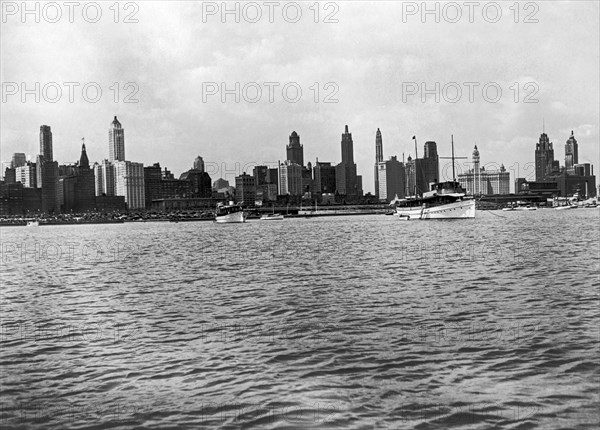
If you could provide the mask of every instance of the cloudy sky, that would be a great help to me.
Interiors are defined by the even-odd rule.
[[[222,15],[221,2],[124,2],[111,10],[111,2],[100,4],[100,17],[94,5],[83,2],[70,13],[66,4],[29,3],[30,8],[40,7],[39,23],[34,13],[23,16],[21,2],[2,2],[1,65],[2,92],[0,145],[2,161],[9,160],[12,152],[24,152],[32,158],[39,152],[39,125],[52,126],[55,160],[72,162],[79,158],[81,140],[84,136],[91,162],[108,158],[108,127],[116,114],[125,129],[126,159],[147,164],[159,162],[177,175],[190,168],[196,155],[202,155],[214,180],[221,176],[230,180],[245,167],[284,159],[289,134],[294,130],[300,134],[306,161],[341,161],[340,140],[346,123],[353,134],[355,158],[367,192],[372,192],[376,129],[382,130],[385,156],[414,154],[413,134],[417,136],[420,156],[425,140],[436,140],[441,157],[450,155],[450,137],[453,133],[457,155],[469,156],[477,143],[483,164],[503,163],[514,175],[527,176],[533,174],[534,148],[543,126],[555,145],[555,155],[564,165],[564,144],[573,129],[579,144],[579,162],[599,163],[599,3],[595,1],[547,2],[501,3],[500,16],[494,5],[484,1],[471,12],[462,2],[452,4],[428,2],[429,9],[440,8],[438,23],[434,13],[422,16],[421,2],[321,2],[316,8],[312,2],[277,3],[271,11],[267,3],[239,4],[239,23],[234,14]],[[233,92],[222,100],[221,85]],[[35,83],[39,83],[39,102],[35,101]],[[69,100],[69,88],[73,88],[73,101]],[[236,82],[240,89],[236,102]],[[227,3],[234,11],[236,2]]]

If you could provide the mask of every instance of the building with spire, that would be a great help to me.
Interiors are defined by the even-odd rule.
[[[375,171],[374,177],[375,183],[375,194],[378,198],[380,197],[379,190],[379,163],[383,162],[383,153],[382,136],[379,127],[376,132],[375,145],[375,158],[376,158],[374,171]]]
[[[125,161],[124,129],[123,129],[121,124],[118,120],[116,115],[113,120],[109,129],[109,161],[113,162],[118,161]]]
[[[304,167],[303,158],[303,145],[300,144],[300,137],[294,130],[289,137],[289,143],[286,147],[286,152],[287,160],[291,162],[299,165]]]
[[[478,196],[483,195],[509,194],[510,190],[510,173],[506,171],[504,165],[500,165],[498,169],[492,170],[488,170],[480,166],[480,154],[476,144],[472,156],[472,162],[473,168],[464,173],[459,174],[457,180],[466,191],[468,195]]]
[[[577,140],[575,139],[573,131],[571,131],[571,135],[566,142],[565,147],[565,167],[568,173],[575,173],[575,167],[578,163],[578,147]]]
[[[353,143],[352,134],[349,132],[348,125],[345,126],[345,131],[342,135],[341,148],[342,161],[336,167],[336,190],[340,195],[353,196],[359,196],[359,190],[357,174],[357,168],[353,156]]]
[[[539,182],[544,181],[546,177],[559,170],[558,162],[555,163],[553,145],[548,136],[544,131],[540,136],[538,143],[536,144],[535,155],[535,180]]]
[[[57,182],[56,205],[58,210],[63,213],[80,213],[95,210],[95,177],[93,169],[90,168],[89,160],[87,155],[85,143],[82,143],[80,158],[77,164],[72,169],[68,169],[68,173],[59,177]]]

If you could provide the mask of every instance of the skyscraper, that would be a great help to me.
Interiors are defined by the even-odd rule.
[[[129,209],[141,209],[145,207],[145,198],[144,167],[142,163],[127,161],[114,161],[115,194],[118,196],[124,196],[127,205]]]
[[[420,193],[422,193],[430,190],[430,184],[433,183],[438,182],[439,178],[439,157],[437,151],[437,145],[435,141],[427,141],[424,146],[424,157],[419,160],[418,166],[419,170],[417,180],[417,188]]]
[[[279,165],[279,194],[284,195],[290,195],[294,196],[298,195],[302,195],[302,166],[287,160]]]
[[[379,189],[377,192],[380,199],[389,202],[396,196],[400,198],[405,197],[406,184],[405,181],[405,169],[403,163],[399,162],[396,156],[392,156],[389,160],[377,163],[379,172]]]
[[[570,172],[574,171],[575,167],[578,163],[578,146],[577,141],[574,136],[573,131],[571,131],[571,137],[566,141],[565,148],[565,167],[569,173]]]
[[[378,164],[383,161],[383,155],[382,136],[380,131],[378,127],[376,134],[376,151],[375,174],[375,195],[379,198],[379,168]]]
[[[40,128],[40,155],[38,155],[36,162],[36,179],[38,184],[38,188],[42,188],[42,211],[47,213],[54,212],[56,208],[56,199],[58,172],[58,163],[53,161],[53,147],[51,127],[43,124]]]
[[[286,153],[287,159],[293,163],[303,166],[304,165],[303,160],[303,145],[300,144],[300,137],[294,130],[289,137],[289,143],[286,147]]]
[[[321,162],[317,160],[313,170],[314,184],[315,192],[325,194],[329,193],[333,194],[336,190],[336,171],[335,166],[332,166],[330,162]]]
[[[109,129],[109,161],[113,162],[116,161],[125,161],[124,131],[121,125],[116,116],[115,116],[110,128]]]
[[[14,153],[12,157],[11,164],[11,168],[15,168],[27,165],[26,155],[23,153]]]
[[[45,161],[53,161],[53,151],[52,136],[51,127],[43,124],[40,128],[40,153],[44,158]]]
[[[336,166],[336,188],[340,195],[349,195],[354,196],[358,195],[357,169],[353,159],[353,142],[351,133],[348,130],[348,125],[345,126],[345,131],[342,135],[341,147],[342,157],[342,162]]]
[[[194,159],[193,169],[201,172],[204,172],[205,168],[204,162],[202,157],[201,156],[197,156],[195,160]]]
[[[536,145],[535,156],[535,180],[538,182],[544,181],[546,177],[552,173],[554,161],[554,153],[553,146],[545,132],[540,135],[539,141]]]

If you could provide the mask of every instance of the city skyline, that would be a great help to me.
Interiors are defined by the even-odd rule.
[[[212,179],[224,179],[235,183],[235,177],[244,173],[252,174],[252,167],[266,165],[272,168],[279,166],[281,162],[289,160],[290,155],[303,157],[304,145],[300,143],[300,136],[294,129],[288,137],[289,143],[285,145],[286,158],[282,157],[276,161],[264,160],[260,161],[254,160],[243,160],[237,161],[239,170],[227,170],[236,167],[224,165],[218,160],[207,160],[208,172],[213,174]],[[540,133],[537,144],[534,143],[531,147],[539,147],[541,141],[552,143],[553,147],[552,151],[554,163],[562,167],[568,168],[567,159],[572,160],[568,155],[567,150],[575,151],[577,161],[581,139],[577,140],[575,134],[572,129],[569,136],[563,143],[553,139],[545,132]],[[124,135],[124,128],[118,120],[118,115],[113,115],[113,120],[110,124],[107,156],[91,157],[90,164],[93,168],[96,163],[100,168],[104,162],[110,161],[113,156],[113,152],[118,151],[123,155],[119,161],[124,161],[125,144]],[[487,167],[498,168],[501,164],[510,175],[510,192],[515,193],[515,181],[520,177],[527,177],[531,180],[542,180],[536,172],[535,160],[524,162],[515,169],[514,166],[507,166],[500,160],[489,160],[480,167]],[[373,140],[374,156],[378,161],[380,156],[384,162],[389,161],[393,158],[407,166],[410,156],[414,161],[414,139],[412,150],[398,154],[387,154],[383,147],[383,133],[378,127]],[[345,126],[341,144],[342,146],[341,154],[337,159],[323,160],[321,156],[321,162],[329,162],[333,165],[342,164],[343,155],[349,139],[350,148],[347,153],[353,158],[353,147],[352,134],[348,130],[348,125]],[[467,173],[475,167],[471,157],[460,157],[466,160],[455,160],[456,175]],[[49,133],[50,145],[50,153],[56,149],[53,143],[54,132],[49,125],[41,125],[39,135],[39,148],[43,153],[44,144],[41,137]],[[418,160],[428,158],[427,150],[432,147],[435,154],[437,142],[428,140],[423,143],[421,148],[417,147]],[[449,173],[452,164],[450,160],[439,162],[438,172],[441,180],[451,180]],[[181,173],[189,170],[190,166],[195,167],[199,161],[204,165],[205,161],[201,154],[196,154],[195,159],[191,161],[192,154],[186,154],[186,159],[189,164]],[[161,160],[153,160],[149,162],[144,162],[133,160],[127,160],[149,166],[157,162],[168,168],[177,172]],[[3,166],[8,164],[16,157],[21,157],[22,152],[11,153],[11,159],[1,160]],[[121,136],[118,144],[119,149],[115,151],[115,123]],[[76,161],[55,160],[60,164],[73,165],[79,163],[79,154]],[[33,156],[26,154],[25,159],[27,163],[36,161],[36,157],[43,154],[37,154]],[[307,160],[299,166],[305,166],[309,163],[314,165],[320,159],[318,154],[314,160]],[[363,187],[364,194],[370,193],[376,197],[378,190],[374,188],[370,190]],[[219,169],[219,165],[224,171],[210,172],[211,167]],[[357,165],[357,171],[368,170],[363,167]],[[587,149],[584,145],[582,156],[586,160],[585,153]],[[297,152],[289,152],[297,144]],[[598,166],[598,164],[587,162],[593,166]],[[376,161],[374,172],[378,170]],[[530,153],[537,153],[537,151],[530,151]],[[518,172],[525,172],[520,176]],[[552,171],[551,166],[548,172]],[[457,159],[460,154],[456,154]]]
[[[509,4],[503,4],[503,19],[496,23],[484,22],[478,14],[475,23],[421,22],[420,15],[403,22],[400,5],[385,3],[367,4],[339,3],[338,24],[314,23],[308,9],[296,25],[280,19],[272,23],[222,23],[219,17],[202,22],[201,11],[196,4],[141,4],[136,24],[113,23],[107,18],[93,25],[84,21],[39,24],[9,19],[1,28],[2,52],[12,60],[2,63],[3,82],[24,82],[32,88],[34,82],[96,82],[103,88],[103,98],[95,104],[80,100],[35,103],[32,96],[23,104],[19,95],[8,96],[1,113],[0,149],[4,155],[22,151],[31,157],[36,155],[39,124],[49,124],[54,128],[55,160],[77,161],[76,143],[85,135],[87,151],[95,161],[106,157],[106,118],[121,117],[127,129],[127,158],[149,165],[158,160],[174,171],[186,171],[191,154],[230,165],[252,161],[259,162],[283,160],[281,147],[293,129],[302,136],[305,160],[339,161],[339,128],[350,124],[354,143],[354,157],[366,191],[375,191],[373,170],[375,130],[381,129],[385,141],[384,158],[413,154],[411,137],[437,142],[439,156],[450,156],[450,134],[454,134],[456,154],[468,156],[475,144],[486,153],[486,159],[503,163],[508,170],[516,163],[534,163],[531,144],[537,140],[543,126],[553,143],[562,147],[573,129],[581,148],[578,162],[598,164],[599,155],[597,58],[588,53],[598,51],[597,2],[540,4],[535,23],[513,22]],[[303,88],[303,98],[295,104],[283,100],[235,103],[231,97],[223,104],[218,94],[202,102],[202,81],[228,84],[266,82],[296,82]],[[498,82],[505,95],[497,104],[481,100],[435,103],[433,95],[423,104],[418,94],[402,101],[402,82],[425,82],[430,89],[437,83]],[[522,103],[528,81],[538,85],[537,103]],[[337,84],[337,103],[323,103],[328,81]],[[123,88],[129,81],[137,84],[136,103],[124,103],[124,96],[134,91]],[[120,83],[119,102],[115,104],[110,86]],[[511,84],[519,83],[519,103],[514,103]],[[79,46],[68,43],[74,30],[81,34]],[[319,104],[313,101],[314,91],[308,87],[319,82]],[[49,55],[55,45],[62,46],[63,55]],[[150,40],[171,50],[153,50]],[[384,33],[371,32],[371,28],[386,28]],[[165,21],[179,25],[157,25]]]

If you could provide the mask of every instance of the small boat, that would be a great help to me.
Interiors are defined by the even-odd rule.
[[[261,216],[260,220],[283,220],[284,218],[285,217],[281,214],[277,213],[272,213],[274,214],[266,214]]]
[[[503,208],[502,207],[502,211],[513,211],[516,209],[513,207],[509,207],[511,206]]]
[[[218,202],[215,214],[215,223],[245,223],[246,221],[247,215],[244,211],[242,206],[231,201],[227,204],[219,203]]]
[[[513,209],[516,211],[533,211],[537,210],[537,208],[533,206],[527,205],[523,205],[525,206],[518,206],[515,208]]]
[[[577,207],[577,205],[566,205],[562,206],[559,206],[555,207],[555,210],[563,210],[576,209]]]
[[[38,227],[39,225],[39,221],[35,220],[33,221],[28,221],[26,225],[28,227]]]

